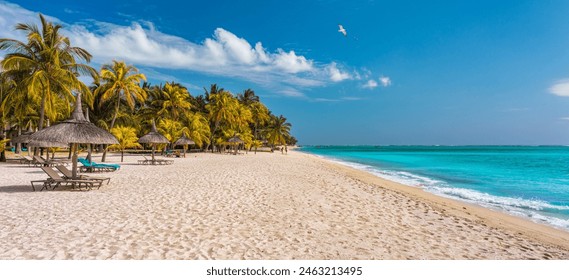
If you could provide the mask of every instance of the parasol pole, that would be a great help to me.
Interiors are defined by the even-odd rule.
[[[152,145],[152,162],[153,166],[155,162],[155,148],[156,144],[154,142]]]
[[[72,145],[73,149],[72,162],[72,177],[73,179],[77,179],[78,177],[77,171],[78,163],[78,155],[77,151],[78,149],[78,145],[77,143],[73,143]]]

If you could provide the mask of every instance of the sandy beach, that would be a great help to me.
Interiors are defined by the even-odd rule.
[[[47,178],[40,169],[11,162],[0,164],[0,259],[395,259],[569,259],[569,233],[494,211],[435,196],[419,189],[405,186],[307,154],[289,150],[288,155],[263,153],[232,156],[206,153],[188,154],[188,158],[176,158],[174,165],[160,166],[136,165],[139,156],[127,156],[119,171],[95,175],[112,177],[111,183],[93,191],[54,191],[32,192],[30,181]],[[119,163],[120,155],[111,155],[108,162]]]

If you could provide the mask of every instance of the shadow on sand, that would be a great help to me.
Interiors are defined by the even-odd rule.
[[[27,192],[25,193],[33,192],[32,187],[29,183],[28,185],[22,185],[4,186],[0,186],[0,193],[20,193]]]

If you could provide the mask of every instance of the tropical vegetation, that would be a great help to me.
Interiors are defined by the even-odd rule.
[[[0,63],[0,125],[8,128],[14,134],[20,135],[22,131],[39,129],[66,119],[70,116],[76,93],[82,93],[85,110],[92,122],[114,134],[120,143],[108,148],[120,150],[123,154],[125,149],[138,147],[136,139],[150,131],[152,122],[156,120],[158,130],[172,142],[184,133],[195,142],[197,148],[205,151],[222,152],[230,146],[229,139],[236,136],[240,138],[247,150],[264,146],[295,145],[297,140],[290,134],[291,125],[284,116],[275,116],[262,102],[252,89],[247,89],[236,95],[214,83],[200,95],[194,95],[181,83],[170,81],[160,85],[152,85],[146,82],[146,76],[134,66],[124,61],[114,61],[103,65],[99,72],[88,65],[93,56],[86,50],[72,45],[69,39],[61,33],[62,26],[48,21],[40,13],[39,18],[41,26],[23,23],[17,25],[16,29],[27,35],[24,41],[7,38],[0,38],[0,49],[7,53]],[[89,87],[82,82],[81,76],[91,77],[93,81]],[[5,142],[6,136],[3,129],[0,134],[0,145]],[[96,147],[106,153],[107,147]]]

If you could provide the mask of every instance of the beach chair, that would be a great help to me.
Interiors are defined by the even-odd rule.
[[[28,164],[26,165],[30,166],[34,163],[34,159],[28,156],[21,156],[21,158],[19,158],[20,163],[23,164]]]
[[[62,185],[63,184],[67,186],[71,185],[72,189],[76,187],[80,188],[83,186],[90,190],[96,185],[99,189],[102,184],[102,181],[89,180],[79,179],[66,179],[61,177],[53,168],[46,166],[42,166],[41,169],[50,177],[45,180],[41,180],[31,181],[33,191],[35,191],[36,185],[37,184],[41,183],[42,185],[41,191],[50,187],[53,189]]]
[[[116,171],[116,170],[120,169],[120,165],[116,164],[102,164],[93,162],[89,162],[86,158],[79,158],[78,160],[82,165],[81,170],[85,172],[104,171]]]
[[[143,156],[144,160],[138,160],[139,164],[148,164],[155,165],[160,164],[158,165],[173,164],[174,162],[174,160],[158,159],[154,159],[154,160],[146,158],[143,154]]]
[[[109,185],[111,177],[97,177],[84,175],[80,175],[78,179],[91,180],[100,181],[102,182],[107,181],[107,185],[108,183]],[[63,174],[65,179],[71,179],[72,177],[72,171],[70,170],[66,167],[62,165],[60,165],[56,166],[57,171],[58,170]]]
[[[66,166],[70,164],[71,162],[71,160],[67,159],[52,159],[47,162],[54,164],[55,166],[60,165],[64,165]]]
[[[138,164],[142,164],[145,165],[150,163],[152,161],[148,159],[143,155],[142,157],[145,159],[140,159],[138,160]]]
[[[149,160],[147,159],[150,164],[154,165],[158,164],[160,165],[164,165],[173,164],[174,162],[174,160],[158,159],[155,158],[154,160]]]
[[[54,161],[48,160],[46,160],[39,156],[33,156],[34,164],[34,166],[53,166],[62,164],[62,163]]]

